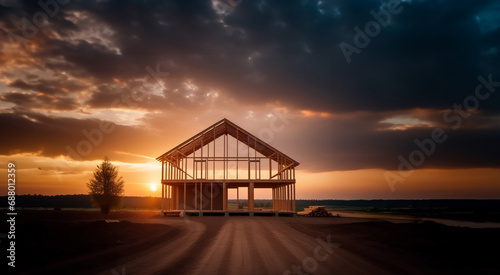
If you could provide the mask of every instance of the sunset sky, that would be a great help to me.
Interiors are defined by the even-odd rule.
[[[433,1],[429,0],[385,1],[271,1],[267,0],[127,1],[40,1],[48,5],[41,6],[35,1],[0,0],[0,161],[3,186],[0,195],[6,195],[7,163],[16,163],[17,194],[81,194],[89,192],[85,185],[95,167],[107,155],[125,179],[125,196],[160,196],[161,164],[154,159],[217,121],[226,118],[259,137],[265,135],[270,144],[301,163],[297,170],[297,199],[500,198],[500,1]],[[270,198],[270,190],[257,193],[257,198]]]

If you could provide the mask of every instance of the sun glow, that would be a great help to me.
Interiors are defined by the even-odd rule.
[[[151,183],[150,186],[150,188],[152,192],[156,192],[157,190],[157,185],[153,183]]]

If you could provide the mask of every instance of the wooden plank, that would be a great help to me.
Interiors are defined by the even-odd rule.
[[[284,171],[294,165],[293,164],[293,163],[285,167],[280,171],[271,177],[271,179],[279,175]]]

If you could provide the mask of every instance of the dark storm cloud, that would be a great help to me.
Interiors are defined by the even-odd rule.
[[[56,97],[43,94],[35,94],[21,93],[11,92],[0,95],[0,100],[6,102],[13,103],[24,108],[29,109],[33,108],[38,109],[54,110],[65,111],[74,110],[80,106],[77,101],[73,98],[65,97]]]
[[[63,39],[72,32],[82,31],[91,19],[114,31],[106,37],[121,51],[120,55],[103,45],[81,40],[76,43],[46,38],[41,55],[62,57],[75,74],[94,77],[95,81],[106,82],[118,77],[128,79],[146,75],[145,67],[168,62],[177,65],[169,68],[169,73],[197,79],[198,85],[208,88],[217,87],[241,100],[254,103],[278,100],[303,109],[312,108],[334,111],[375,110],[389,110],[413,108],[443,108],[469,94],[475,88],[477,75],[493,73],[496,77],[500,71],[491,60],[498,60],[499,53],[484,54],[490,50],[500,46],[499,30],[490,27],[488,32],[481,31],[486,23],[477,19],[497,1],[464,2],[448,1],[417,1],[401,3],[402,11],[392,16],[390,25],[386,27],[358,54],[353,54],[351,64],[347,63],[339,47],[342,41],[353,45],[354,27],[364,28],[367,22],[374,20],[370,12],[378,12],[382,5],[380,1],[299,1],[244,1],[224,18],[225,26],[219,22],[221,18],[213,11],[210,1],[115,1],[94,3],[89,1],[73,2],[63,7],[47,28],[55,29]],[[90,14],[78,26],[64,18],[76,11]],[[14,13],[27,14],[36,10],[36,5],[25,4],[24,13],[12,8]],[[500,102],[497,96],[482,107],[489,110]],[[180,82],[170,78],[167,82],[173,88],[181,86]],[[54,68],[54,61],[47,61],[47,66]]]
[[[22,80],[17,80],[13,82],[8,85],[10,87],[18,88],[23,90],[30,91],[53,95],[60,94],[66,94],[70,92],[78,92],[86,88],[85,86],[66,80],[68,79],[47,80],[43,79],[39,79],[32,82],[28,83]],[[31,77],[36,77],[35,75]]]
[[[487,50],[499,46],[498,30],[482,34],[477,15],[490,8],[494,1],[474,3],[442,1],[438,3],[430,1],[402,2],[403,12],[392,16],[391,25],[384,28],[359,55],[352,56],[353,62],[348,65],[338,46],[343,41],[353,44],[354,26],[364,27],[367,22],[374,20],[369,11],[379,11],[380,1],[359,1],[331,2],[321,7],[314,1],[271,2],[243,1],[225,20],[227,27],[222,26],[207,1],[190,2],[174,1],[169,4],[151,3],[134,5],[134,9],[124,8],[122,2],[110,1],[103,5],[86,7],[90,11],[117,31],[116,43],[124,55],[116,62],[134,63],[138,73],[143,74],[143,67],[158,62],[157,55],[181,65],[178,73],[196,78],[201,86],[219,86],[239,99],[250,102],[281,100],[297,107],[340,111],[367,110],[388,110],[412,108],[444,108],[470,94],[477,84],[477,75],[493,73],[496,77],[500,71],[489,64],[492,58],[498,59],[498,54],[483,55]],[[499,101],[497,96],[482,107],[492,109]],[[172,73],[177,73],[176,68],[171,68]]]
[[[118,154],[117,151],[124,151],[155,156],[156,151],[152,152],[150,148],[141,145],[155,140],[154,136],[147,133],[139,127],[117,125],[108,121],[94,119],[57,118],[19,110],[15,113],[7,114],[0,114],[0,124],[8,130],[5,134],[0,137],[1,143],[10,145],[0,147],[0,155],[7,155],[21,153],[32,153],[47,157],[67,156],[76,160],[92,160],[101,159],[106,155],[120,161],[143,161],[126,155]],[[134,139],[134,149],[130,148],[130,139]],[[83,143],[92,145],[86,147]]]
[[[400,162],[397,157],[401,156],[408,161],[410,155],[414,150],[423,151],[415,142],[416,138],[421,142],[432,138],[431,132],[437,127],[427,127],[421,126],[403,130],[380,131],[377,129],[383,125],[378,121],[388,114],[363,113],[339,118],[332,123],[325,119],[320,119],[306,122],[299,118],[291,121],[284,134],[277,133],[271,144],[282,150],[301,163],[301,169],[316,172],[336,170],[378,169],[397,170]],[[435,144],[433,153],[425,157],[423,164],[414,168],[461,168],[500,167],[500,160],[497,156],[500,152],[497,140],[500,135],[500,128],[490,128],[470,129],[465,124],[461,128],[454,130],[441,124],[446,139],[443,143]],[[297,146],[297,139],[300,135],[300,146]]]

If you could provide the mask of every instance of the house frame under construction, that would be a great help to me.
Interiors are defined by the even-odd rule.
[[[162,163],[162,215],[169,212],[204,213],[247,213],[252,216],[254,212],[278,213],[295,213],[295,182],[295,169],[299,163],[235,124],[226,119],[222,119],[169,151],[163,154],[156,159]],[[267,188],[272,189],[272,209],[265,210],[255,209],[254,204],[255,188]],[[236,188],[237,206],[239,206],[239,188],[248,188],[248,209],[228,209],[228,191]]]

